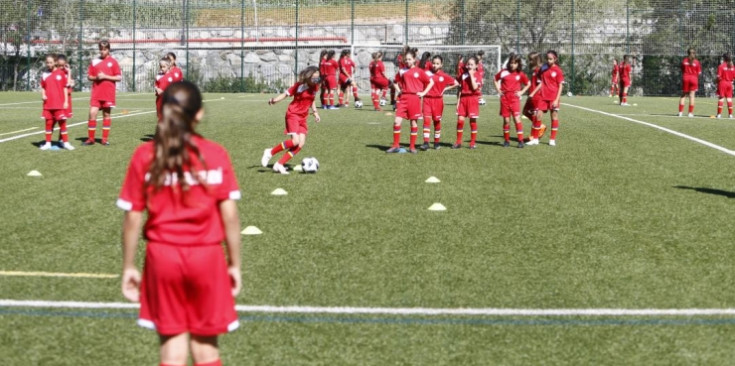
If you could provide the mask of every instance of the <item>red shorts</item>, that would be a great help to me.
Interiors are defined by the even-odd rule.
[[[512,117],[510,116],[516,117],[520,116],[520,98],[514,93],[508,95],[503,95],[500,99],[500,109],[499,113],[502,117],[507,118]]]
[[[308,132],[307,118],[298,115],[287,113],[285,119],[285,123],[286,125],[285,129],[284,134],[307,134]]]
[[[698,78],[696,77],[684,77],[682,81],[682,91],[685,93],[698,90]]]
[[[630,79],[623,78],[620,82],[621,88],[630,87],[631,85],[631,81]],[[621,91],[622,93],[622,90]]]
[[[328,75],[325,79],[325,81],[327,89],[336,89],[338,85],[337,82],[336,77],[333,75]]]
[[[527,98],[523,108],[523,114],[528,116],[529,115],[535,114],[537,110],[537,101],[541,99],[539,97],[538,99],[538,94],[533,97],[531,97]]]
[[[340,86],[345,87],[351,84],[352,82],[352,80],[348,78],[343,74],[340,73],[339,78],[339,82]],[[349,84],[348,82],[349,79]]]
[[[388,79],[382,78],[371,78],[370,80],[372,89],[384,89],[388,87],[389,83]]]
[[[425,119],[429,119],[435,121],[440,121],[443,115],[444,105],[443,97],[423,97],[423,115]]]
[[[457,106],[457,115],[461,117],[478,118],[479,116],[479,100],[480,96],[476,95],[462,95]]]
[[[140,291],[140,311],[138,325],[152,329],[163,335],[174,335],[188,332],[192,334],[204,336],[213,336],[231,331],[237,328],[239,324],[231,291],[231,281],[227,272],[227,266],[221,245],[188,246],[148,243],[146,250],[145,266]]]
[[[616,76],[617,77],[612,77],[612,84],[618,84],[618,77]]]
[[[50,110],[44,109],[42,113],[42,118],[45,120],[52,120],[57,121],[66,120],[67,118],[66,114],[65,113],[66,109],[58,109]]]
[[[727,82],[720,82],[718,85],[718,91],[717,95],[721,98],[732,98],[733,96],[733,84],[734,83],[730,82],[725,81]]]
[[[554,101],[555,100],[547,100],[539,99],[536,104],[537,110],[544,112],[551,111],[549,110],[558,111],[560,107],[559,105],[553,105]]]
[[[422,116],[421,100],[418,95],[414,94],[406,94],[402,93],[397,104],[396,115],[394,116],[409,120],[419,120]]]
[[[113,101],[103,101],[94,99],[90,99],[90,107],[96,107],[100,109],[104,109],[113,108],[115,107],[115,102]]]

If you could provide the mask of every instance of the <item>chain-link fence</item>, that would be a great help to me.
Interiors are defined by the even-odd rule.
[[[735,39],[735,0],[513,0],[509,1],[479,0],[175,0],[1,0],[0,5],[0,90],[31,90],[36,89],[44,55],[48,53],[64,53],[70,59],[79,90],[89,89],[85,68],[97,52],[96,41],[107,38],[111,43],[113,56],[121,63],[123,79],[118,88],[127,91],[151,91],[159,60],[166,52],[175,52],[187,79],[195,81],[206,91],[256,92],[279,90],[293,81],[294,75],[300,68],[318,63],[318,52],[325,48],[338,50],[355,46],[409,45],[501,45],[503,54],[556,49],[571,89],[576,94],[604,94],[608,90],[613,59],[628,53],[634,56],[633,94],[666,95],[678,93],[680,79],[679,64],[688,47],[696,48],[705,70],[699,88],[707,94],[715,93],[714,79],[720,54],[732,49]]]

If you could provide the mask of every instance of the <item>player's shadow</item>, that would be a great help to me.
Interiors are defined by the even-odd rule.
[[[80,142],[81,144],[89,139],[86,137],[77,137],[79,138],[75,138],[75,140]],[[95,138],[95,142],[97,143],[101,143],[102,141],[102,139],[100,138]]]
[[[498,141],[489,141],[477,140],[476,143],[480,145],[497,146],[501,146],[503,145],[502,142]],[[503,139],[503,136],[499,136],[495,135],[497,136],[491,136],[493,137],[501,139]],[[512,139],[512,141],[515,141],[515,139]]]
[[[369,144],[367,144],[366,147],[371,148],[377,149],[381,151],[385,151],[389,149],[391,147],[387,145]],[[403,147],[403,143],[401,146]]]
[[[682,189],[693,190],[698,192],[703,193],[722,196],[729,198],[735,198],[735,192],[731,191],[727,191],[718,189],[701,187],[694,187],[678,185],[673,188]]]
[[[154,139],[154,135],[152,134],[147,134],[139,139],[144,142],[152,141]]]

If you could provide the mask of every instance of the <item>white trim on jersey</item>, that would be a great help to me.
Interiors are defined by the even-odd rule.
[[[156,326],[155,325],[151,320],[139,318],[137,321],[137,325],[141,327],[146,328],[152,330],[156,330]]]
[[[120,198],[119,197],[116,203],[117,207],[125,211],[131,211],[133,207],[133,206],[132,202],[126,201]]]
[[[238,190],[234,191],[231,191],[229,194],[229,199],[232,200],[240,200],[242,196],[240,191]]]

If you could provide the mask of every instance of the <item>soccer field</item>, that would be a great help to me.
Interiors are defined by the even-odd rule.
[[[735,120],[710,118],[716,111],[715,99],[698,98],[694,118],[676,117],[678,98],[630,98],[631,107],[619,107],[609,97],[562,97],[561,125],[555,148],[544,137],[539,146],[503,148],[497,97],[481,108],[477,150],[448,148],[455,138],[454,98],[447,98],[441,150],[406,154],[384,154],[391,141],[393,116],[366,108],[321,111],[322,123],[311,123],[306,146],[291,162],[292,167],[309,155],[320,159],[319,173],[280,175],[260,166],[262,150],[283,140],[283,120],[288,101],[268,107],[269,95],[205,94],[206,115],[198,131],[229,149],[243,194],[239,205],[242,227],[257,226],[264,234],[243,237],[243,290],[237,299],[242,328],[220,338],[223,363],[230,365],[727,365],[735,358],[735,253],[733,249]],[[108,146],[80,146],[86,135],[87,94],[74,94],[75,115],[68,133],[76,151],[39,151],[36,144],[44,138],[39,93],[0,93],[0,154],[2,158],[0,228],[0,352],[6,365],[157,365],[157,336],[135,325],[137,310],[124,302],[120,289],[122,211],[114,206],[132,150],[153,133],[155,125],[154,97],[145,93],[119,95]],[[447,211],[428,211],[433,203],[442,203]],[[408,123],[404,121],[402,141],[408,142]],[[289,192],[284,196],[270,195],[278,187]],[[432,175],[441,183],[424,183]],[[26,176],[35,169],[42,177]]]

